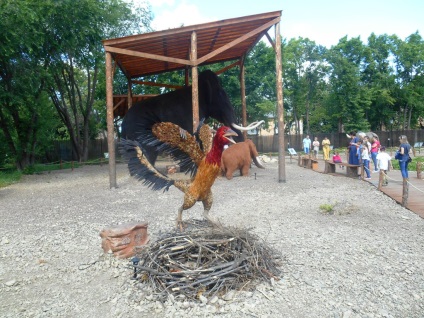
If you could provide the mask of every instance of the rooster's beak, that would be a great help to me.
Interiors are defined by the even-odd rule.
[[[233,139],[232,136],[238,136],[238,134],[232,130],[230,129],[223,135],[229,142],[230,140],[230,142],[235,144],[236,143]]]

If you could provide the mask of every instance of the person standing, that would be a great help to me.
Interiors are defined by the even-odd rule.
[[[401,135],[399,138],[400,143],[399,150],[398,149],[400,156],[398,160],[399,160],[399,164],[402,176],[404,179],[408,179],[408,167],[410,156],[411,147],[405,135]]]
[[[324,160],[328,161],[330,158],[330,144],[331,144],[330,140],[326,137],[325,137],[322,142],[322,146],[324,155]]]
[[[312,144],[313,148],[314,158],[317,159],[319,151],[320,142],[318,141],[318,137],[315,137],[313,142]]]
[[[370,168],[370,164],[369,166],[370,160],[369,153],[369,149],[366,143],[362,142],[362,146],[360,148],[360,154],[362,161],[363,167],[365,170],[367,177],[364,179],[369,180],[371,179]]]
[[[388,184],[387,172],[392,168],[391,160],[391,156],[387,153],[385,152],[385,148],[384,146],[380,148],[380,152],[378,153],[376,157],[377,161],[377,165],[380,170],[383,174],[383,186],[387,186]]]
[[[371,145],[371,158],[374,164],[374,172],[378,172],[379,171],[378,167],[378,163],[377,156],[379,152],[381,146],[379,141],[377,137],[374,137],[373,141]]]
[[[309,135],[307,135],[303,140],[303,144],[304,152],[305,154],[309,154],[310,152],[311,145],[311,141],[309,137]]]
[[[350,136],[351,140],[350,140],[348,148],[349,148],[349,158],[348,163],[354,165],[359,165],[359,158],[357,154],[358,143],[359,139],[360,138],[356,137],[356,133],[352,131],[350,134]]]
[[[371,159],[371,144],[369,140],[368,136],[364,136],[363,140],[363,144],[367,146],[369,155]]]

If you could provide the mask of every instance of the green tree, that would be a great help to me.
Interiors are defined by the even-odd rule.
[[[93,113],[97,88],[99,71],[104,69],[104,55],[101,41],[102,39],[126,35],[130,32],[141,33],[144,27],[142,23],[148,24],[150,15],[149,11],[133,13],[131,5],[119,0],[100,1],[92,0],[80,0],[77,7],[73,0],[64,0],[51,6],[46,5],[46,23],[48,27],[46,34],[47,43],[45,52],[50,61],[48,68],[49,75],[48,90],[54,105],[68,131],[77,159],[85,161],[88,155],[88,140],[97,133],[90,131],[95,125],[92,121],[96,118]]]
[[[2,135],[8,145],[10,155],[16,160],[18,168],[23,168],[34,161],[37,147],[40,143],[40,136],[52,138],[50,126],[58,128],[57,119],[44,115],[54,109],[65,126],[78,160],[86,160],[88,152],[88,140],[96,135],[94,120],[103,116],[93,116],[94,104],[99,111],[100,100],[105,101],[104,94],[97,94],[98,75],[100,70],[104,69],[104,55],[101,39],[119,37],[133,32],[138,33],[148,30],[151,16],[149,7],[134,7],[127,2],[120,0],[79,0],[76,6],[74,1],[68,0],[25,1],[3,0],[0,4],[1,19],[0,24],[1,29],[0,40],[2,44],[0,48],[0,124]]]
[[[410,129],[412,122],[417,122],[419,117],[424,113],[423,86],[424,66],[424,42],[421,36],[416,32],[408,37],[404,42],[395,35],[391,37],[394,48],[393,50],[396,73],[397,95],[397,102],[398,122],[399,128],[406,129]]]
[[[311,123],[315,129],[319,129],[322,120],[322,116],[314,116],[315,112],[321,114],[321,111],[317,109],[322,107],[322,97],[325,86],[324,80],[327,68],[324,63],[324,58],[325,48],[308,39],[300,38],[296,39],[291,39],[283,48],[284,77],[285,101],[285,106],[289,112],[289,124],[295,123],[296,131],[299,132],[299,122],[302,118],[304,125],[304,131],[310,134]]]
[[[353,130],[369,130],[369,125],[366,114],[370,107],[371,101],[370,91],[363,84],[361,80],[361,68],[363,67],[364,55],[364,46],[359,38],[353,38],[349,40],[345,37],[340,40],[338,44],[329,49],[326,59],[330,66],[329,81],[330,88],[328,98],[326,103],[327,113],[330,123],[329,129],[343,132]]]
[[[394,117],[395,89],[395,79],[390,62],[392,47],[390,39],[387,35],[376,36],[372,33],[368,39],[368,44],[364,50],[364,69],[362,73],[362,80],[365,86],[370,90],[371,106],[368,111],[367,117],[370,124],[371,130],[380,130],[388,125],[389,120]]]
[[[17,169],[22,169],[26,166],[34,163],[36,154],[43,151],[42,147],[48,144],[47,140],[49,133],[57,124],[51,114],[52,108],[45,92],[46,83],[45,76],[46,61],[42,49],[44,41],[42,11],[39,5],[34,5],[32,1],[24,1],[2,0],[0,4],[0,43],[3,43],[0,47],[0,116],[1,138],[7,145],[8,152],[1,151],[1,155],[16,163]]]

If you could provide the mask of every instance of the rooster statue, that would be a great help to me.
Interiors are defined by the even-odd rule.
[[[211,224],[216,224],[209,215],[213,200],[211,188],[215,180],[220,173],[221,156],[225,146],[235,141],[231,138],[238,135],[226,125],[218,128],[212,140],[212,130],[208,125],[201,123],[193,136],[175,124],[168,122],[162,122],[153,125],[151,132],[147,132],[136,141],[128,140],[121,140],[120,147],[121,154],[127,160],[131,175],[140,180],[144,180],[144,184],[154,190],[167,189],[173,185],[184,193],[184,202],[178,210],[177,225],[183,230],[182,212],[192,207],[198,201],[202,201],[204,208],[204,216]],[[142,148],[146,146],[153,146],[159,151],[169,155],[183,167],[188,168],[192,173],[190,180],[174,180],[159,172],[146,158]]]

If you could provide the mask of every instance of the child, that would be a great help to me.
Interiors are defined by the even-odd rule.
[[[392,168],[391,160],[391,156],[387,153],[385,152],[385,148],[383,145],[380,149],[380,153],[377,154],[377,165],[381,172],[382,170],[383,172],[383,186],[387,186],[388,184],[387,171]]]
[[[319,149],[320,144],[317,137],[315,137],[313,143],[314,158],[317,159],[318,155]]]
[[[338,152],[335,152],[332,158],[334,163],[341,163],[342,161],[340,156]],[[344,169],[344,166],[340,165],[340,168]]]

